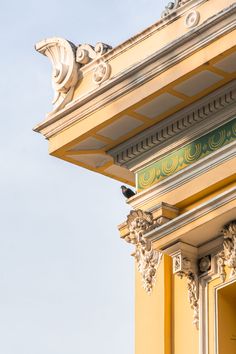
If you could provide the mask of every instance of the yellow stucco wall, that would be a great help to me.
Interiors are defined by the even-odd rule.
[[[171,299],[172,277],[172,267],[171,258],[167,256],[163,256],[163,258],[157,273],[157,280],[152,293],[148,295],[143,288],[140,274],[136,270],[136,288],[135,311],[135,354],[171,354]]]
[[[173,285],[173,313],[172,317],[173,329],[173,354],[198,354],[198,338],[199,332],[195,325],[193,325],[193,312],[188,301],[187,283],[186,278],[181,279],[177,276],[174,276]]]

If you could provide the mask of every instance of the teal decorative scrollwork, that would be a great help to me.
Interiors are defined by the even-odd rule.
[[[188,166],[205,157],[217,150],[230,143],[236,139],[236,117],[234,119],[188,144],[177,150],[171,153],[147,167],[141,170],[137,174],[137,189],[140,191],[149,187],[174,174]]]

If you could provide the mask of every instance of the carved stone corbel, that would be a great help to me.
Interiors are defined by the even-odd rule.
[[[175,274],[181,278],[181,280],[184,276],[187,280],[188,300],[193,311],[193,323],[198,329],[199,319],[199,284],[197,270],[197,257],[187,252],[187,253],[181,250],[179,250],[172,255],[173,261],[173,274]]]
[[[230,224],[225,225],[222,231],[224,238],[223,245],[223,249],[218,255],[218,271],[221,278],[223,282],[226,280],[226,275],[225,266],[226,266],[231,269],[230,278],[230,279],[236,277],[236,220],[233,221],[229,223]]]
[[[158,223],[154,223],[153,217],[151,213],[145,212],[141,210],[134,210],[136,211],[131,211],[127,218],[127,223],[129,234],[124,238],[126,241],[135,245],[135,249],[134,256],[137,262],[137,267],[142,276],[142,280],[143,286],[147,293],[150,294],[153,288],[156,278],[157,269],[161,261],[162,253],[152,249],[151,243],[145,239],[144,235],[154,227],[158,226]]]

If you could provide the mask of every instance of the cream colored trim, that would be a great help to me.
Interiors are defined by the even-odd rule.
[[[236,186],[219,195],[213,198],[191,210],[181,215],[161,226],[156,230],[151,231],[144,236],[152,243],[165,237],[166,236],[192,222],[217,209],[226,204],[236,199]]]

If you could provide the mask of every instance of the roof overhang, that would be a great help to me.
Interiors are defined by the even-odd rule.
[[[236,5],[231,1],[224,0],[198,1],[192,0],[169,14],[152,26],[114,49],[102,47],[102,51],[86,49],[90,59],[81,59],[75,46],[64,40],[51,39],[39,43],[35,48],[49,57],[53,50],[63,48],[67,63],[60,55],[54,64],[54,86],[57,91],[56,108],[47,116],[46,120],[35,127],[35,131],[42,133],[49,141],[49,150],[50,154],[72,163],[103,174],[126,183],[134,184],[134,173],[125,167],[116,163],[110,151],[126,141],[171,115],[225,85],[236,77]]]

